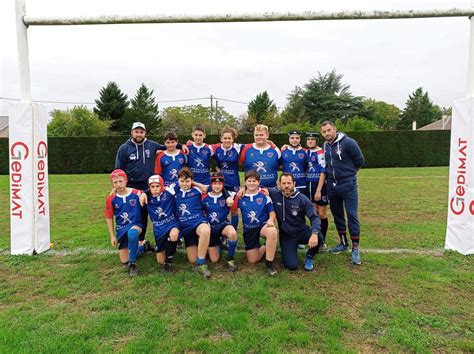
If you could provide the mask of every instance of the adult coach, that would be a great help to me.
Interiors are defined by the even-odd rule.
[[[127,187],[133,188],[144,191],[148,191],[148,178],[154,175],[155,161],[158,150],[166,150],[166,146],[160,144],[146,138],[146,128],[144,124],[140,122],[134,122],[131,129],[131,137],[123,144],[118,149],[116,156],[115,168],[124,170],[128,177]],[[143,231],[139,237],[142,242],[145,238],[148,219],[148,214],[146,205],[140,209],[143,223]],[[181,148],[182,146],[177,147]]]
[[[321,132],[326,141],[324,144],[324,149],[326,165],[327,189],[330,202],[330,207],[340,239],[340,244],[329,250],[329,252],[336,254],[347,250],[348,246],[345,213],[347,213],[347,220],[352,246],[352,263],[357,265],[361,264],[359,248],[360,232],[360,223],[358,217],[358,205],[357,172],[364,164],[364,157],[360,148],[355,140],[340,132],[338,133],[335,125],[329,121],[324,121],[321,125]]]
[[[282,173],[279,179],[280,189],[273,188],[269,190],[270,195],[273,202],[279,226],[279,237],[282,259],[284,266],[292,271],[298,269],[298,244],[309,245],[304,266],[305,271],[313,271],[313,259],[323,242],[322,235],[320,232],[320,219],[316,214],[312,204],[308,197],[296,189],[295,179],[291,173]],[[311,227],[306,225],[306,218],[310,219]]]

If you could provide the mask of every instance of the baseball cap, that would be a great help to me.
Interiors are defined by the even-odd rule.
[[[132,130],[139,128],[140,128],[146,131],[145,125],[143,123],[139,122],[134,122],[132,126]]]

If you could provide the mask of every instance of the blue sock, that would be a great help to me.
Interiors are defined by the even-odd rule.
[[[201,258],[197,257],[196,262],[196,266],[199,266],[205,264],[206,262],[205,263],[205,258]]]
[[[141,244],[143,245],[139,245],[138,248],[137,253],[137,257],[144,253],[145,253],[145,244]]]
[[[233,258],[234,258],[235,253],[237,245],[238,240],[228,240],[228,257]]]
[[[236,215],[232,215],[231,218],[231,224],[234,228],[236,231],[238,226],[239,221],[239,217],[237,213]]]
[[[129,258],[129,262],[134,263],[136,263],[137,258],[138,254],[138,237],[139,233],[137,229],[136,229],[131,228],[127,233],[128,238]]]

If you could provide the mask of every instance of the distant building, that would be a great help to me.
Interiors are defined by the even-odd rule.
[[[9,120],[8,116],[0,116],[0,138],[8,138],[9,136]]]
[[[451,130],[451,121],[452,117],[450,116],[444,115],[441,119],[437,121],[418,129],[419,130]]]

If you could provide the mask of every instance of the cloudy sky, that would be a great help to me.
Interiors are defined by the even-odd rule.
[[[437,19],[281,22],[261,23],[173,24],[30,27],[28,31],[33,100],[80,102],[94,102],[100,89],[109,81],[115,81],[131,97],[142,82],[155,91],[155,97],[160,101],[216,96],[226,99],[247,102],[265,89],[280,108],[285,105],[287,94],[297,85],[302,85],[319,72],[325,73],[333,69],[342,74],[354,94],[390,102],[402,108],[410,93],[420,86],[426,89],[435,103],[442,106],[450,106],[452,101],[466,95],[469,30],[469,20],[465,18]],[[183,14],[316,11],[363,10],[469,8],[470,0],[352,1],[317,1],[243,0],[235,1],[179,0],[169,1],[75,0],[26,0],[26,12],[31,16],[125,15],[136,14]],[[14,0],[1,0],[0,5],[1,60],[0,97],[19,98],[20,94],[17,57]],[[246,105],[222,101],[218,102],[235,115],[246,112]],[[48,109],[72,107],[74,104],[48,104]],[[5,114],[8,101],[0,99],[0,114]],[[194,103],[209,104],[207,100],[173,103],[179,105]],[[162,102],[161,108],[171,104]]]

